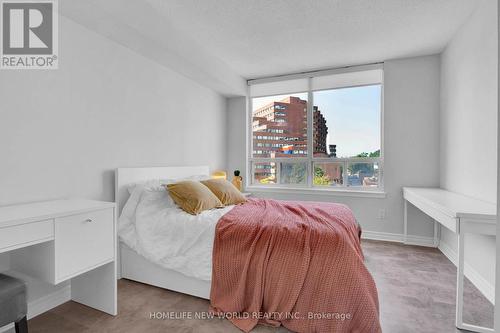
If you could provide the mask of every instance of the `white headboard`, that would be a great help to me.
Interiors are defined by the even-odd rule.
[[[120,214],[122,209],[126,202],[129,196],[128,185],[144,181],[158,179],[171,179],[182,178],[197,175],[209,175],[209,166],[182,166],[180,167],[151,167],[129,168],[117,168],[115,174],[115,201],[117,205],[118,213]]]

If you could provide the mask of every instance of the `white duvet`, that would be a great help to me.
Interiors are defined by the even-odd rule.
[[[149,188],[145,186],[139,185],[134,188],[129,199],[123,209],[119,221],[119,235],[121,240],[132,249],[149,260],[163,267],[174,270],[186,275],[203,280],[210,280],[212,271],[212,251],[215,233],[215,227],[219,219],[233,208],[233,206],[203,212],[196,216],[188,214],[176,206],[164,188]]]

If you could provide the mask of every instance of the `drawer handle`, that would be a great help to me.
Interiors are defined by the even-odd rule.
[[[88,223],[93,222],[93,220],[89,218],[84,221]]]

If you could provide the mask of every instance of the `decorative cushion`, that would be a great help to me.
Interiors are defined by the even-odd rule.
[[[198,181],[182,181],[180,182],[166,185],[169,193],[172,198],[177,205],[189,214],[196,215],[203,211],[215,208],[223,207],[223,205],[219,199],[210,191],[210,189]]]
[[[217,197],[224,205],[233,205],[242,203],[246,201],[246,199],[236,187],[230,182],[224,179],[208,179],[210,180],[201,181],[201,183],[208,187]]]

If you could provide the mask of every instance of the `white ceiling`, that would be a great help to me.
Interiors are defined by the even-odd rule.
[[[255,78],[317,69],[378,62],[389,59],[439,53],[478,5],[478,0],[109,0],[105,1],[93,0],[89,1],[61,1],[61,10],[64,15],[133,49],[161,63],[190,71],[187,76],[205,75],[204,83],[219,79],[217,90],[229,95],[238,94],[242,88],[238,78]],[[176,61],[185,62],[182,66],[177,66]]]

